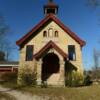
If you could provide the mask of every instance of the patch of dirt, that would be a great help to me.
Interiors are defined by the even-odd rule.
[[[44,96],[32,95],[28,93],[23,93],[19,91],[8,88],[7,88],[0,86],[0,92],[3,93],[8,93],[10,95],[15,97],[16,99],[16,100],[66,100],[62,97],[59,97],[60,98],[58,99],[58,97],[56,97]]]

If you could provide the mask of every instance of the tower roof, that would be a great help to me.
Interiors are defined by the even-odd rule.
[[[44,12],[46,15],[50,13],[57,14],[58,12],[58,5],[57,5],[52,1],[54,0],[49,0],[49,2],[45,5],[44,6]]]
[[[48,5],[44,5],[47,7],[57,7],[59,6],[52,1],[54,0],[48,0],[50,1],[46,4]]]

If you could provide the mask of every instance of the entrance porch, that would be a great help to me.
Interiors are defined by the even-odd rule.
[[[40,85],[45,84],[51,86],[65,86],[65,62],[64,64],[65,61],[60,59],[58,55],[54,53],[47,53],[44,57],[39,60],[37,64],[37,84]]]

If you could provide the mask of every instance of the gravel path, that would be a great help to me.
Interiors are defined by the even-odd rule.
[[[42,96],[32,95],[28,93],[23,93],[19,91],[10,89],[11,88],[5,88],[1,86],[0,87],[0,92],[5,93],[7,93],[15,97],[16,99],[17,100],[49,100],[51,99],[47,96]]]

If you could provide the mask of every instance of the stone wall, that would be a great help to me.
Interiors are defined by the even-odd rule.
[[[42,68],[39,66],[41,66],[40,62],[37,62],[33,60],[34,61],[25,61],[26,51],[26,46],[29,45],[34,45],[34,54],[36,53],[42,48],[51,40],[58,46],[67,54],[68,54],[68,45],[75,45],[76,59],[76,61],[71,61],[72,64],[77,67],[79,73],[83,74],[83,70],[82,59],[82,53],[81,48],[79,44],[80,43],[78,43],[63,30],[54,22],[53,21],[51,22],[40,31],[37,35],[26,44],[25,45],[24,47],[20,49],[20,63],[19,72],[18,70],[19,74],[21,74],[22,70],[26,67],[29,67],[33,72],[37,64],[38,73],[39,71],[38,67],[39,68]],[[57,30],[59,34],[59,37],[53,37],[49,38],[51,37],[44,38],[43,35],[43,31],[50,29],[48,28],[53,28],[54,31]],[[62,61],[61,55],[60,55],[55,51],[60,57]],[[19,81],[17,82],[20,83],[20,76],[18,78]]]

